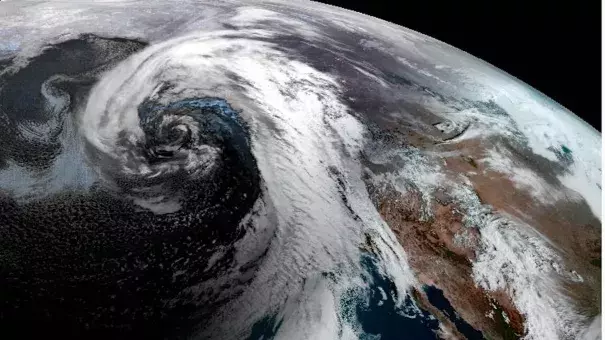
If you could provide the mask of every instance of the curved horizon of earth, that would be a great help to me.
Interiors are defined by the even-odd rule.
[[[375,18],[319,3],[251,0],[181,1],[110,0],[93,2],[9,1],[0,3],[0,272],[0,324],[4,337],[59,336],[64,338],[337,339],[601,339],[601,134],[568,110],[516,78],[456,48],[422,34]]]

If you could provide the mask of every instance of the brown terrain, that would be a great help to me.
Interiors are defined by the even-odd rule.
[[[446,188],[434,194],[431,203],[433,216],[427,220],[423,220],[421,213],[424,202],[419,192],[410,192],[403,194],[393,188],[376,189],[369,186],[370,191],[381,215],[393,231],[407,254],[409,262],[421,283],[434,286],[442,290],[444,295],[463,319],[490,339],[513,339],[522,337],[525,332],[524,317],[516,307],[508,294],[503,291],[486,291],[475,285],[471,273],[477,244],[481,236],[479,229],[466,227],[462,224],[463,210],[451,201]],[[443,154],[444,171],[454,176],[465,173],[482,203],[492,206],[495,212],[507,214],[524,222],[548,239],[551,245],[565,262],[561,265],[567,270],[574,270],[584,282],[565,281],[560,284],[576,304],[577,311],[590,317],[600,313],[600,282],[601,224],[583,200],[562,199],[545,204],[532,197],[531,192],[518,188],[508,175],[491,170],[481,161],[489,150],[502,140],[495,138],[469,139],[455,142],[429,129],[399,128],[403,125],[393,124],[400,127],[390,131],[406,143],[419,149]],[[448,338],[464,338],[448,318],[429,303],[425,292],[417,290],[413,292],[421,306],[435,315],[449,332]],[[519,164],[526,164],[534,155],[524,155],[510,148]],[[568,193],[570,197],[575,194],[557,183],[556,177],[546,175],[556,189]],[[465,245],[455,244],[454,236],[465,233]],[[424,111],[424,119],[436,119]]]
[[[456,234],[465,230],[469,233],[469,240],[478,241],[479,231],[473,228],[465,228],[462,224],[462,217],[451,203],[440,202],[436,199],[434,203],[434,218],[428,221],[421,221],[421,209],[422,201],[419,195],[410,195],[404,196],[393,190],[380,194],[379,212],[394,232],[407,254],[410,265],[417,274],[421,283],[437,287],[443,291],[444,295],[465,321],[492,338],[515,338],[523,334],[523,317],[514,307],[509,297],[503,293],[487,292],[476,286],[472,278],[472,260],[475,254],[471,246],[463,247],[456,245],[453,240]],[[424,292],[416,291],[415,295],[422,307],[430,311],[462,338],[448,319],[439,311],[430,305]],[[505,322],[500,310],[505,311],[510,320],[510,325]],[[495,310],[491,318],[487,316]],[[501,336],[508,333],[506,337]]]

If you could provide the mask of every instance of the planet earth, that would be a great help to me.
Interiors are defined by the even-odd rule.
[[[369,16],[313,2],[237,0],[204,1],[108,0],[100,1],[5,1],[0,4],[0,321],[2,338],[171,339],[601,339],[601,134],[565,108],[518,79],[458,49],[417,32]]]

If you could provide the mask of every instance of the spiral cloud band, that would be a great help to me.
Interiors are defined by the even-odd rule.
[[[0,284],[4,290],[0,308],[0,324],[8,330],[51,333],[104,338],[331,339],[395,339],[406,333],[412,338],[503,338],[506,334],[528,339],[590,338],[600,331],[594,296],[600,294],[600,269],[594,263],[600,244],[600,148],[601,136],[571,113],[519,81],[450,46],[404,28],[323,5],[286,4],[278,1],[165,2],[161,1],[105,1],[93,3],[14,3],[0,18],[5,24],[0,30],[0,128],[7,133],[0,136]]]

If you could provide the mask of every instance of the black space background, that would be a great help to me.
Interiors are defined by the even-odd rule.
[[[363,2],[319,0],[319,1],[371,15],[409,28],[445,42],[484,60],[529,84],[570,110],[600,131],[601,127],[601,1],[581,1],[532,0],[528,1],[429,1],[425,0],[405,1],[372,0]]]

